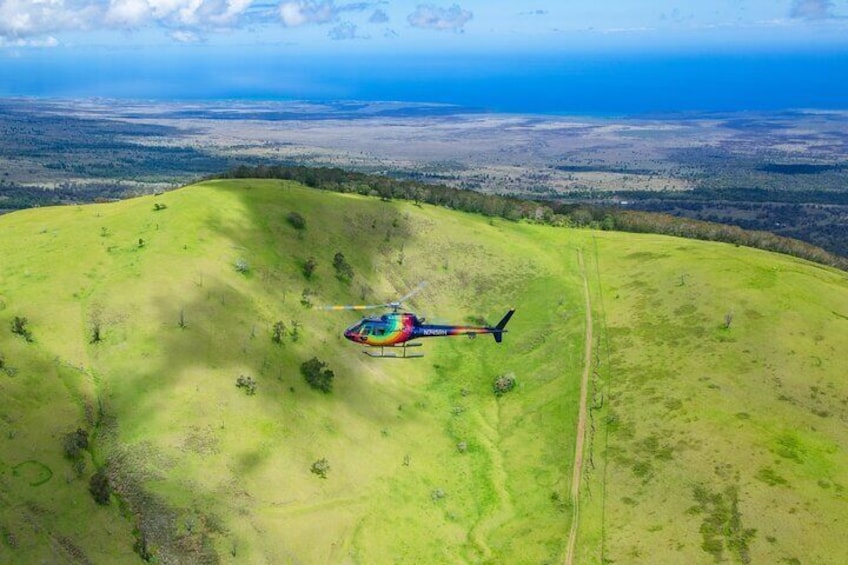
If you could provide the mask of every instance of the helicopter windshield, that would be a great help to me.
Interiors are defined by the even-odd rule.
[[[349,335],[366,336],[371,335],[378,336],[382,336],[386,334],[386,328],[385,324],[369,320],[365,321],[362,321],[348,329],[345,333]]]

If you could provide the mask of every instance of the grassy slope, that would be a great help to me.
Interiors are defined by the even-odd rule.
[[[679,562],[695,557],[703,563],[719,558],[735,562],[841,563],[848,555],[848,543],[840,534],[848,521],[848,455],[848,386],[844,371],[844,352],[848,350],[848,276],[791,258],[726,245],[690,242],[650,236],[623,239],[615,234],[597,236],[596,258],[600,281],[595,291],[605,319],[600,385],[606,392],[606,432],[606,467],[590,481],[604,495],[592,505],[596,526],[603,513],[606,538],[602,555],[612,561]],[[724,329],[726,313],[733,313],[730,329]],[[588,529],[586,543],[600,532]]]
[[[833,529],[845,526],[844,481],[848,387],[837,368],[839,352],[848,350],[848,284],[844,275],[759,251],[658,237],[572,231],[486,220],[427,207],[310,191],[281,181],[209,182],[167,194],[106,205],[33,210],[4,216],[0,222],[0,329],[16,315],[28,316],[36,341],[30,345],[3,329],[0,348],[15,377],[0,376],[3,399],[0,433],[0,527],[17,541],[0,540],[0,560],[49,558],[73,552],[131,557],[133,516],[121,521],[119,508],[94,506],[83,479],[76,479],[61,453],[61,434],[98,423],[94,455],[100,465],[108,460],[115,483],[143,514],[151,545],[162,557],[214,550],[224,560],[333,562],[442,561],[538,562],[561,559],[570,518],[567,499],[582,358],[582,283],[577,267],[577,247],[587,256],[599,337],[589,472],[581,506],[580,555],[586,561],[713,559],[701,526],[737,496],[737,530],[757,529],[747,544],[755,560],[813,556],[821,563],[845,548]],[[338,334],[359,316],[306,309],[299,303],[305,286],[316,292],[315,303],[374,302],[399,296],[423,279],[430,284],[411,304],[418,313],[460,323],[475,315],[496,322],[510,304],[519,308],[504,343],[460,338],[426,341],[420,361],[381,361],[367,358]],[[334,393],[325,396],[306,387],[297,367],[316,354],[336,373]],[[276,320],[301,323],[300,339],[277,347],[269,339]],[[520,387],[497,401],[490,390],[495,376],[514,371]],[[336,251],[344,253],[357,275],[349,285],[335,279],[331,264]],[[246,396],[234,384],[242,373],[259,382],[256,396]],[[310,463],[325,456],[332,467],[325,481],[309,473]],[[284,221],[289,211],[301,212],[309,226],[301,235]],[[320,264],[312,281],[305,281],[300,266],[311,255]],[[94,318],[103,326],[104,342],[88,344]],[[238,258],[251,265],[247,275],[233,269]],[[730,309],[735,315],[730,330],[719,328]],[[42,469],[34,460],[54,471],[40,486]],[[722,537],[724,557],[738,557]],[[694,493],[711,494],[699,508]]]

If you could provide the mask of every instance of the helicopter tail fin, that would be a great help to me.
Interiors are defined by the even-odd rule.
[[[511,318],[515,311],[515,309],[511,308],[494,328],[493,335],[494,338],[497,343],[501,343],[503,337],[503,333],[506,332],[505,327]]]

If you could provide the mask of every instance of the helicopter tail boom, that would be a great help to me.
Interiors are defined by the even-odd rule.
[[[512,307],[505,315],[501,320],[493,329],[492,335],[497,343],[502,343],[503,333],[507,331],[505,327],[511,318],[515,311]]]

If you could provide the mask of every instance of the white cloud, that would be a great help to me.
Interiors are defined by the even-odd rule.
[[[790,10],[790,17],[794,18],[811,20],[820,19],[828,19],[834,17],[832,12],[833,4],[832,0],[794,0]]]
[[[332,0],[326,0],[319,2],[312,0],[297,0],[286,2],[280,5],[279,11],[282,22],[287,27],[297,27],[308,24],[318,24],[330,22],[336,18],[337,10]]]
[[[0,0],[0,37],[10,40],[44,35],[68,29],[78,30],[88,28],[92,19],[98,13],[100,9],[97,3],[90,0]]]
[[[421,28],[440,30],[462,31],[463,27],[473,16],[471,12],[460,8],[456,3],[448,8],[444,8],[429,4],[417,5],[416,11],[408,16],[407,20],[411,26]]]
[[[49,34],[72,31],[128,29],[138,29],[150,26],[162,27],[166,30],[185,30],[197,36],[205,31],[237,26],[246,15],[254,0],[0,0],[0,37],[7,45],[19,39],[42,38],[27,43],[45,42]],[[182,42],[187,36],[183,33],[172,32],[171,36]]]
[[[166,26],[193,26],[199,28],[224,27],[236,24],[239,18],[244,15],[254,0],[110,0],[109,8],[106,14],[106,22],[117,26],[134,27],[155,23]]]
[[[105,15],[105,19],[108,24],[127,27],[136,27],[142,25],[148,21],[151,16],[151,11],[147,0],[111,0],[108,10]]]

